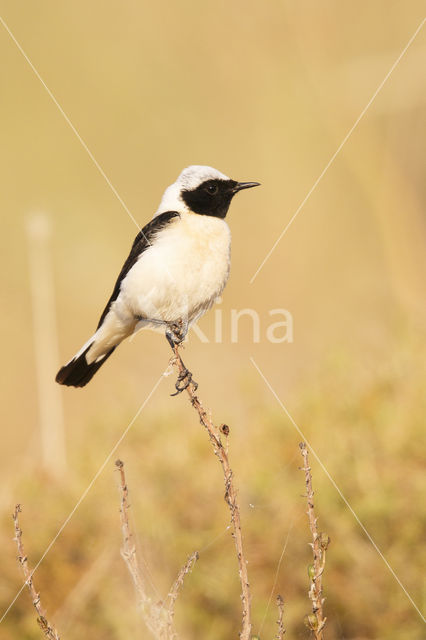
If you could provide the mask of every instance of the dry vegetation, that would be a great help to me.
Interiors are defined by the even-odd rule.
[[[330,543],[330,539],[327,533],[319,531],[317,518],[315,514],[314,501],[314,493],[312,481],[311,467],[309,465],[309,459],[308,450],[305,443],[300,443],[300,447],[303,459],[304,466],[302,468],[305,475],[307,506],[307,512],[312,538],[313,563],[308,566],[308,575],[310,580],[309,597],[312,603],[312,614],[305,616],[305,624],[312,632],[316,640],[323,640],[325,624],[327,619],[324,614],[324,605],[325,599],[323,595],[322,582],[325,564],[326,551]]]
[[[146,579],[136,552],[134,537],[129,524],[128,512],[129,506],[129,492],[125,476],[124,465],[123,461],[117,460],[115,464],[120,474],[120,482],[121,502],[120,511],[123,540],[121,553],[131,575],[138,599],[138,605],[143,621],[156,640],[177,640],[177,633],[174,626],[175,605],[186,575],[191,572],[194,564],[198,558],[198,553],[194,552],[190,555],[180,571],[166,599],[155,602],[149,592]]]
[[[176,614],[176,624],[182,637],[229,638],[240,625],[239,584],[223,500],[216,463],[192,415],[177,413],[171,426],[166,416],[148,415],[131,434],[125,451],[132,492],[133,529],[143,541],[143,567],[151,588],[160,600],[168,593],[183,558],[197,548],[201,557],[185,586]],[[392,372],[348,396],[343,393],[348,382],[343,373],[337,378],[329,371],[323,373],[321,386],[303,400],[299,414],[309,437],[320,429],[324,439],[322,454],[357,513],[383,550],[416,601],[422,603],[415,579],[424,560],[423,539],[424,515],[421,508],[422,464],[418,452],[424,409],[423,386],[400,361]],[[264,406],[250,400],[251,421],[239,438],[237,424],[231,430],[230,438],[239,484],[247,556],[253,593],[254,633],[266,615],[259,637],[274,637],[274,614],[268,606],[279,559],[288,533],[288,542],[275,588],[286,597],[285,623],[287,634],[302,633],[307,604],[306,568],[310,563],[303,501],[295,499],[301,492],[297,437],[280,413],[266,414]],[[117,523],[117,499],[111,495],[111,474],[103,474],[36,574],[45,606],[65,638],[79,638],[83,632],[104,638],[128,638],[138,633],[140,625],[130,584],[118,552],[121,543]],[[327,638],[399,638],[402,627],[406,638],[421,640],[424,625],[320,470],[316,469],[316,492],[321,499],[321,524],[333,539],[333,552],[328,561],[326,578]],[[71,461],[77,478],[64,485],[55,484],[34,466],[30,481],[21,478],[12,492],[25,504],[26,534],[34,565],[84,487],[78,478],[89,478],[94,463],[87,456],[76,456]],[[21,596],[2,624],[6,640],[18,637],[37,638],[39,634],[26,595]],[[19,587],[10,532],[9,517],[3,529],[3,601],[6,605]],[[117,433],[107,419],[104,428],[87,429],[85,440],[93,451],[102,450],[102,440]],[[349,448],[337,439],[332,446],[325,426],[335,424],[351,438]],[[392,464],[395,446],[413,459],[409,470]],[[391,424],[394,435],[391,439],[383,424]],[[411,500],[418,504],[416,516],[411,513]],[[366,434],[374,444],[365,451]],[[340,394],[336,379],[343,384]]]
[[[34,570],[31,570],[28,563],[28,559],[24,551],[22,539],[22,531],[19,524],[19,514],[22,512],[21,505],[17,504],[13,514],[13,518],[15,533],[15,540],[17,547],[18,554],[17,558],[22,570],[25,579],[25,583],[27,587],[31,597],[33,605],[37,613],[37,622],[44,635],[50,640],[61,640],[57,631],[50,623],[47,619],[45,611],[41,603],[40,595],[36,590],[34,585],[33,576]]]
[[[179,570],[180,560],[198,548],[200,559],[180,595],[175,623],[181,637],[232,638],[242,619],[238,604],[240,588],[216,464],[199,429],[193,428],[194,416],[188,415],[184,443],[180,427],[170,430],[167,422],[151,417],[143,434],[134,432],[126,454],[132,492],[133,531],[138,533],[134,542],[142,560],[142,571],[154,595],[152,603],[163,600]],[[235,439],[236,427],[230,433],[231,446],[240,453],[235,457],[244,523],[244,537],[253,596],[253,633],[261,638],[274,637],[274,606],[268,607],[278,561],[289,530],[288,543],[275,588],[286,597],[285,624],[288,634],[303,633],[303,620],[307,607],[307,576],[313,577],[307,544],[306,503],[296,497],[302,492],[296,440],[280,414],[266,418],[264,428],[270,435],[270,447],[259,429],[262,408],[251,405],[256,429],[249,428],[249,441]],[[95,636],[118,638],[136,635],[140,627],[130,583],[118,556],[117,496],[111,496],[111,476],[106,474],[60,539],[37,573],[37,583],[47,608],[64,637],[77,638],[85,629]],[[410,395],[413,409],[401,447],[416,446],[414,408],[421,405],[422,389],[413,390],[413,380],[401,375],[396,385],[384,379],[359,393],[351,402],[330,403],[326,417],[353,431],[352,449],[363,451],[356,406],[360,406],[376,442],[364,467],[353,456],[345,456],[341,446],[329,447],[328,466],[345,481],[342,487],[369,531],[375,530],[377,543],[384,549],[390,530],[398,530],[399,538],[393,541],[390,560],[408,586],[417,569],[405,554],[405,544],[418,549],[417,560],[421,564],[422,518],[403,518],[407,495],[421,497],[421,461],[406,474],[399,468],[388,469],[392,445],[378,423],[396,412],[391,408]],[[405,628],[406,637],[421,640],[423,624],[372,549],[319,469],[315,470],[322,525],[333,538],[333,552],[328,559],[326,577],[327,638],[356,637],[399,637],[399,629]],[[70,507],[73,491],[53,487],[50,480],[36,472],[30,485],[20,482],[14,491],[25,498],[26,514],[32,525],[25,528],[35,561],[55,531],[45,527],[46,513]],[[22,596],[3,623],[7,638],[15,638],[15,628],[26,629],[26,638],[39,637],[26,597]],[[309,435],[322,425],[323,415],[312,396],[303,402],[310,416],[316,416],[309,427]],[[384,489],[387,500],[370,502],[371,473]],[[5,572],[11,584],[19,585],[11,557],[4,557]],[[321,395],[328,396],[329,383],[324,373]],[[39,495],[49,495],[49,504],[40,503]],[[90,440],[94,448],[101,446],[92,433]],[[381,528],[374,513],[380,510]],[[99,556],[106,554],[106,560],[99,564]],[[398,419],[407,420],[402,411]]]
[[[203,406],[197,393],[198,385],[182,360],[179,347],[175,344],[172,362],[178,373],[174,396],[186,391],[191,404],[197,413],[201,424],[206,430],[215,455],[221,464],[225,488],[224,499],[229,508],[232,534],[235,546],[241,590],[242,617],[240,640],[258,640],[258,636],[252,635],[251,596],[241,522],[240,507],[234,474],[230,465],[228,447],[229,425],[223,424],[219,427],[215,426],[209,413]],[[174,623],[176,603],[185,578],[190,573],[200,554],[194,550],[180,570],[166,598],[156,600],[150,592],[147,577],[137,552],[133,534],[129,521],[129,491],[123,462],[117,459],[115,464],[120,476],[120,516],[123,540],[121,553],[132,579],[137,597],[137,604],[143,621],[153,638],[157,640],[178,640],[178,634]],[[312,536],[313,564],[307,568],[310,580],[309,597],[312,602],[312,614],[305,616],[305,624],[310,630],[315,640],[323,640],[326,621],[323,611],[324,602],[322,581],[325,564],[325,553],[330,541],[328,535],[318,531],[313,499],[314,493],[306,443],[300,443],[305,479],[309,526]],[[31,570],[24,550],[19,518],[22,508],[17,503],[13,516],[16,543],[18,554],[17,558],[25,578],[25,585],[29,592],[37,615],[37,623],[47,640],[60,640],[59,633],[48,619],[39,594],[35,589],[33,576],[39,565]],[[276,597],[278,613],[276,640],[282,640],[286,631],[284,625],[284,600],[279,593]],[[221,440],[225,437],[225,446]]]

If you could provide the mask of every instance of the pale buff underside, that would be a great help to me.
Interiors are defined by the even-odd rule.
[[[230,231],[226,222],[218,218],[188,213],[183,213],[155,236],[152,247],[147,249],[122,281],[120,293],[100,328],[79,353],[93,343],[85,357],[89,364],[102,357],[113,347],[140,328],[147,328],[164,331],[165,323],[172,323],[181,320],[192,323],[208,310],[223,290],[229,276],[230,260]]]

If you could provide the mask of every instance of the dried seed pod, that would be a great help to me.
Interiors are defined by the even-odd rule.
[[[318,626],[318,622],[316,616],[313,614],[309,614],[304,616],[304,623],[306,627],[312,631],[313,631],[317,630]]]
[[[230,432],[230,429],[228,425],[224,424],[223,423],[220,427],[220,432],[226,436],[228,436]]]
[[[327,533],[323,532],[322,531],[319,535],[319,539],[321,548],[325,551],[328,547],[331,541],[331,540]]]

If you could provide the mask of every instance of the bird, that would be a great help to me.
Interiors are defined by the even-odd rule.
[[[138,233],[116,281],[111,295],[101,315],[95,332],[67,364],[58,371],[55,381],[64,386],[84,387],[111,355],[119,344],[142,327],[164,332],[172,349],[184,340],[190,326],[204,314],[221,294],[229,278],[231,237],[230,229],[225,219],[232,199],[239,191],[257,186],[259,182],[239,182],[208,166],[192,165],[182,171],[176,181],[165,190],[158,209],[152,218]]]

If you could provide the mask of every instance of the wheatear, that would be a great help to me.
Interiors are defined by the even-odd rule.
[[[205,166],[190,166],[182,171],[176,182],[167,188],[155,216],[136,236],[129,255],[119,275],[111,296],[101,316],[95,333],[80,350],[57,374],[56,381],[67,386],[84,387],[121,342],[141,327],[163,330],[172,348],[183,340],[191,324],[207,311],[222,292],[228,279],[230,267],[230,231],[225,219],[233,196],[240,190],[257,186],[258,182],[237,182],[213,168]]]

